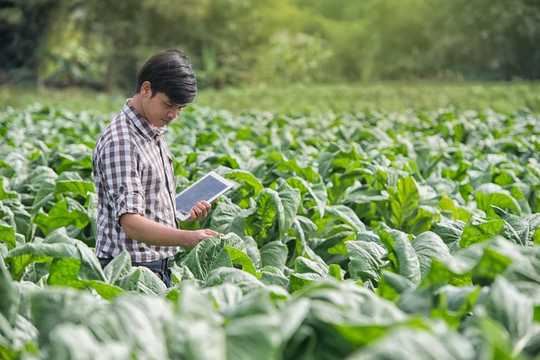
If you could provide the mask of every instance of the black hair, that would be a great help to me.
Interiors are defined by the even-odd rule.
[[[137,77],[137,92],[140,91],[143,82],[149,81],[151,85],[152,96],[156,95],[158,91],[164,93],[175,105],[184,105],[193,101],[197,92],[197,84],[194,72],[188,58],[181,50],[175,49],[169,49],[156,54],[147,60],[140,70]]]

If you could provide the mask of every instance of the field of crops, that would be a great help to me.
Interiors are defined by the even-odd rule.
[[[32,358],[73,359],[472,359],[537,358],[540,351],[540,116],[525,111],[506,115],[489,111],[369,113],[291,117],[262,112],[241,116],[197,107],[188,109],[166,134],[174,156],[178,191],[210,170],[216,170],[240,186],[222,197],[204,223],[183,226],[206,226],[224,233],[178,255],[173,269],[174,287],[169,289],[147,268],[133,267],[126,252],[102,269],[94,254],[96,197],[91,175],[91,153],[96,140],[109,117],[36,106],[21,110],[5,109],[0,115],[0,359]]]

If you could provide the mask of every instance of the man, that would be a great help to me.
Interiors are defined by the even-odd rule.
[[[185,105],[193,101],[197,90],[195,75],[186,56],[180,50],[167,50],[152,56],[143,66],[138,74],[136,94],[129,99],[98,139],[93,155],[94,179],[98,195],[98,207],[96,253],[103,267],[123,250],[127,250],[131,256],[132,263],[137,266],[145,266],[156,273],[169,288],[170,284],[170,274],[168,263],[181,247],[193,247],[203,239],[217,235],[213,230],[205,229],[191,231],[178,229],[175,213],[175,181],[172,163],[172,156],[164,139],[165,127],[174,120]],[[206,202],[200,202],[191,210],[190,218],[194,220],[205,217],[212,206]]]

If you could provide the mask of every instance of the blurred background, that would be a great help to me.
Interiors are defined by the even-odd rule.
[[[376,84],[392,81],[403,88],[421,82],[436,82],[440,84],[506,82],[510,81],[526,83],[525,93],[539,89],[532,82],[540,77],[540,0],[231,0],[0,0],[0,82],[4,99],[24,92],[20,88],[61,89],[74,87],[100,93],[125,95],[133,91],[137,68],[155,51],[172,47],[184,49],[193,62],[204,97],[219,102],[219,92],[231,94],[231,89],[269,87],[285,92],[300,85],[320,90],[321,85],[333,87],[326,95],[332,97],[341,89],[347,92],[361,84]],[[394,96],[400,98],[399,90]]]

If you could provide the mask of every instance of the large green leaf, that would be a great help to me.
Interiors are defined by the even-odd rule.
[[[131,259],[129,253],[125,250],[124,250],[106,265],[103,271],[106,278],[110,284],[116,284],[120,279],[128,274],[131,269]]]
[[[422,359],[431,360],[440,359],[455,360],[453,359],[471,360],[475,358],[475,351],[471,344],[463,337],[455,333],[437,334],[416,329],[401,328],[391,332],[386,336],[376,343],[354,354],[349,358],[350,360],[363,359]]]
[[[286,263],[288,252],[287,246],[285,246],[282,242],[278,241],[274,241],[266,244],[261,248],[260,252],[261,258],[261,262],[262,266],[272,266],[282,270],[284,269]]]
[[[309,304],[307,301],[296,301],[286,305],[281,312],[276,312],[268,314],[260,314],[233,319],[227,323],[225,330],[227,338],[227,357],[233,359],[252,359],[254,352],[258,358],[271,360],[280,357],[280,354],[288,339],[293,335],[305,318],[308,312]]]
[[[469,223],[465,225],[459,244],[462,247],[467,247],[473,244],[485,241],[491,239],[497,235],[501,233],[504,227],[504,221],[500,219],[493,219],[484,222],[476,223]]]
[[[443,262],[449,262],[451,257],[448,247],[437,234],[430,232],[424,232],[416,237],[412,242],[412,245],[418,257],[420,265],[421,274],[423,275],[429,271],[431,264],[431,260],[434,258],[438,259]]]
[[[387,250],[381,246],[374,242],[360,241],[347,241],[346,245],[348,252],[348,256],[350,261],[348,267],[351,278],[356,279],[379,281],[380,277],[380,273],[381,269],[385,263],[385,259],[387,255]]]
[[[514,214],[518,215],[522,212],[520,206],[516,199],[514,199],[510,193],[499,186],[495,184],[482,184],[476,191],[475,195],[477,204],[479,208],[486,212],[489,217],[493,217],[496,216],[493,206],[506,210]]]
[[[7,269],[2,257],[0,257],[0,291],[3,295],[0,299],[0,314],[12,324],[14,324],[16,315],[18,311],[18,307],[20,299],[18,293],[17,289],[13,285],[12,279]]]
[[[533,304],[532,300],[518,291],[513,285],[503,278],[499,276],[495,281],[490,291],[487,301],[485,305],[487,309],[489,316],[503,325],[510,335],[513,342],[515,344],[526,335],[533,324]]]
[[[397,228],[402,229],[408,219],[414,216],[420,204],[420,197],[416,181],[411,177],[405,177],[398,180],[396,187],[389,189],[389,200],[391,217],[390,218],[392,225]]]
[[[327,208],[327,212],[332,215],[336,217],[343,222],[349,225],[357,232],[363,232],[366,230],[365,226],[352,209],[344,205],[335,205]]]
[[[326,209],[327,201],[327,196],[326,189],[323,182],[320,182],[316,184],[310,184],[305,180],[299,177],[292,177],[287,179],[287,183],[291,186],[299,190],[304,198],[305,194],[307,194],[313,200],[318,211],[319,216],[323,217]]]
[[[78,195],[87,198],[89,193],[95,192],[95,187],[93,181],[83,180],[79,174],[74,172],[63,172],[56,178],[55,185],[55,192],[61,194],[65,194]]]
[[[72,225],[79,229],[86,227],[90,222],[87,212],[78,202],[70,198],[64,198],[64,199],[55,204],[51,210],[46,214],[41,212],[36,215],[34,219],[35,224],[42,230],[46,236],[54,230],[68,225]]]
[[[415,284],[419,283],[421,276],[420,263],[417,255],[407,235],[401,231],[390,229],[382,229],[379,234],[381,239],[386,245],[388,250],[391,255],[390,260],[395,262],[395,265],[399,274],[403,276]]]
[[[97,280],[90,280],[80,279],[79,276],[81,265],[81,261],[74,258],[62,258],[60,259],[55,259],[52,263],[49,271],[48,284],[50,285],[65,286],[72,287],[77,289],[92,288],[105,299],[111,299],[122,294],[123,293],[122,289],[110,284]]]
[[[260,246],[267,242],[283,239],[285,235],[294,222],[300,202],[300,193],[283,182],[279,192],[267,188],[260,193],[257,199],[257,207],[254,214],[250,215],[246,220],[246,226],[245,230],[247,234],[254,237]]]
[[[250,259],[243,251],[245,247],[243,240],[233,233],[231,233],[224,237],[215,237],[206,239],[195,246],[182,261],[182,265],[186,266],[197,279],[202,280],[206,279],[209,273],[213,270],[220,267],[230,267],[234,264],[231,258],[231,253],[234,259],[243,262],[242,266],[248,266],[253,272],[253,264],[249,265]],[[243,253],[246,256],[242,258],[238,251]],[[230,247],[239,251],[229,250],[226,249]]]

